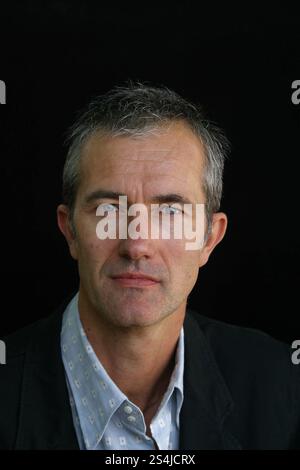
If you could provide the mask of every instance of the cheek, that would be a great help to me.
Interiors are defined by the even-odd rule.
[[[78,225],[78,244],[79,256],[82,262],[97,263],[103,258],[104,254],[108,252],[109,242],[111,240],[100,240],[97,236],[96,229],[97,223],[89,217],[81,217],[80,222]]]
[[[78,256],[80,264],[83,266],[86,266],[90,268],[93,266],[98,267],[102,266],[105,261],[109,256],[111,249],[111,244],[109,240],[95,240],[95,237],[79,241],[79,256]]]
[[[189,285],[196,282],[198,274],[199,266],[199,251],[190,251],[185,249],[185,242],[181,240],[176,241],[172,240],[164,247],[165,251],[166,262],[170,270],[170,274],[174,281],[185,285]]]

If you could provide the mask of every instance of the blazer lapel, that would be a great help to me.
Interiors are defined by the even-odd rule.
[[[20,412],[19,428],[15,448],[20,449],[79,449],[74,428],[68,393],[61,356],[60,343],[60,335],[62,314],[70,299],[67,299],[57,310],[53,315],[39,323],[32,340],[25,359]]]
[[[184,399],[180,415],[180,449],[188,450],[215,449],[241,449],[239,442],[234,438],[224,426],[225,418],[232,412],[234,405],[231,397],[226,385],[215,361],[213,354],[197,320],[192,316],[197,314],[188,309],[184,322],[185,354],[184,381]]]

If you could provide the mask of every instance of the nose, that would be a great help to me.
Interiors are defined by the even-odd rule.
[[[119,252],[120,256],[133,260],[137,260],[144,257],[149,258],[153,257],[155,252],[154,242],[150,239],[144,239],[140,238],[136,239],[129,238],[125,239],[119,241]]]
[[[151,238],[151,221],[149,212],[146,207],[142,205],[139,210],[139,223],[135,220],[135,216],[131,214],[127,219],[122,219],[120,225],[124,227],[122,232],[126,234],[126,238],[119,238],[119,255],[132,260],[137,260],[144,257],[146,258],[150,258],[154,255],[155,249],[155,242]]]

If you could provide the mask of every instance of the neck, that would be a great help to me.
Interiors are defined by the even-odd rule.
[[[103,321],[99,313],[95,312],[79,297],[79,306],[80,318],[88,339],[101,363],[110,377],[123,393],[144,412],[150,414],[157,408],[168,385],[174,368],[176,349],[185,313],[185,305],[179,310],[162,319],[161,321],[147,327],[121,328]]]

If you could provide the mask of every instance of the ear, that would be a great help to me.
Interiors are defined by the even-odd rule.
[[[225,234],[227,226],[227,217],[225,213],[219,212],[213,214],[212,221],[211,231],[200,253],[200,260],[199,267],[200,267],[206,264],[208,260],[211,253],[215,247],[223,238]]]
[[[77,242],[71,223],[69,210],[67,206],[61,203],[57,208],[57,220],[58,226],[60,230],[66,239],[68,244],[70,253],[72,257],[76,260],[78,259],[77,252]]]

